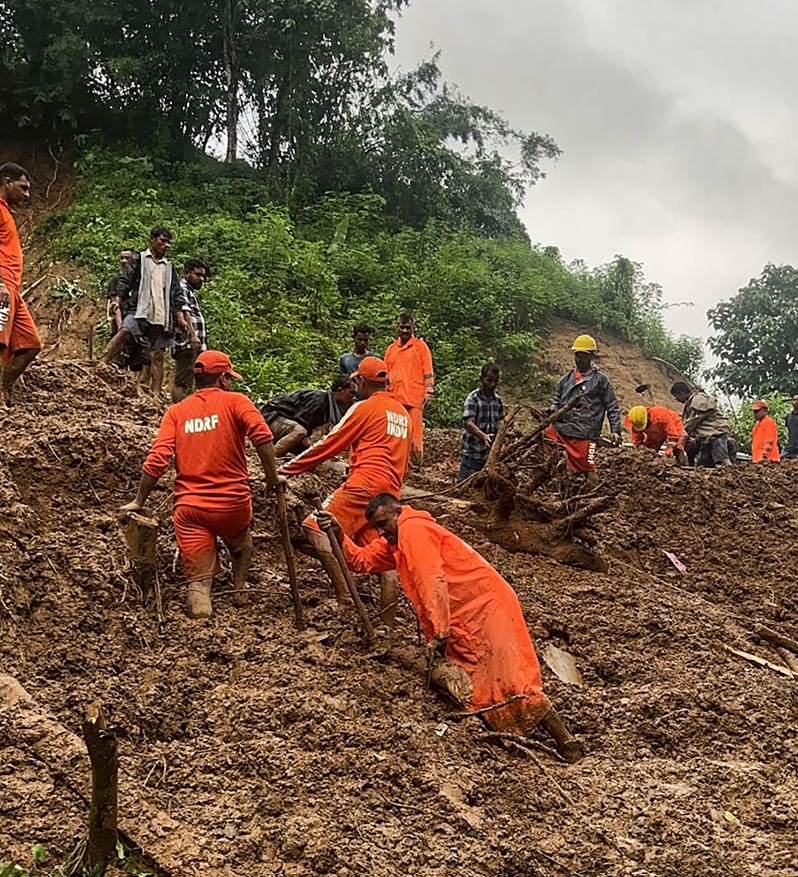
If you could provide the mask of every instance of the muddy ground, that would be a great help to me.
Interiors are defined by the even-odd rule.
[[[750,635],[755,621],[798,635],[798,597],[792,571],[798,519],[795,465],[687,473],[625,449],[601,453],[602,489],[616,500],[601,520],[601,550],[611,559],[608,575],[575,570],[543,558],[509,554],[463,530],[516,588],[538,648],[549,641],[572,652],[585,679],[582,687],[564,685],[544,666],[544,684],[587,750],[582,763],[566,767],[542,751],[527,760],[487,742],[476,718],[457,724],[448,705],[409,672],[369,656],[351,616],[339,617],[313,564],[300,559],[301,581],[313,630],[301,637],[292,629],[288,586],[270,500],[259,477],[255,481],[257,556],[250,580],[251,605],[239,610],[230,603],[228,575],[220,578],[211,622],[190,621],[183,613],[184,585],[174,555],[168,482],[154,493],[150,509],[162,520],[158,562],[167,618],[161,630],[133,584],[114,509],[133,495],[143,454],[158,422],[158,405],[132,399],[124,379],[77,362],[34,365],[18,406],[0,420],[0,670],[14,676],[41,706],[76,734],[87,704],[101,699],[121,739],[121,825],[172,875],[375,875],[536,877],[540,875],[798,875],[798,683],[724,652],[724,644],[782,663],[777,653]],[[84,834],[85,808],[7,710],[0,713],[0,858],[29,863],[31,845],[42,842],[55,863]],[[459,447],[456,431],[428,436],[428,471],[411,482],[436,489],[452,481]],[[406,606],[399,621],[402,637],[415,641],[416,623]],[[682,576],[662,552],[673,551],[689,570]],[[85,777],[77,773],[65,781],[85,789]]]

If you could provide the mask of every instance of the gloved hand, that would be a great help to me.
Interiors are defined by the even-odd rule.
[[[618,447],[622,445],[623,441],[621,434],[617,433],[612,433],[610,437],[610,441],[613,447]]]

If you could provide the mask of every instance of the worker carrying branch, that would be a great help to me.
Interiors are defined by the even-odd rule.
[[[659,453],[664,444],[666,456],[674,456],[681,465],[687,465],[687,459],[684,448],[686,438],[681,418],[677,412],[662,406],[634,406],[629,412],[626,419],[626,426],[630,429],[632,444],[637,448],[646,448]]]
[[[525,735],[541,723],[552,735],[564,760],[575,763],[581,756],[580,747],[543,693],[539,663],[515,592],[494,568],[471,547],[433,520],[431,514],[404,506],[389,493],[372,497],[365,511],[366,518],[382,537],[361,548],[346,536],[342,541],[347,563],[354,571],[363,573],[397,571],[402,589],[412,604],[430,650],[464,670],[474,686],[468,710],[481,710],[487,725],[500,732]],[[342,534],[341,526],[332,514],[321,512],[317,516],[320,527]]]
[[[575,340],[571,349],[574,354],[575,368],[560,379],[554,395],[551,410],[555,411],[564,407],[576,396],[582,397],[579,403],[554,424],[547,428],[545,434],[547,439],[564,447],[567,457],[567,468],[569,472],[584,472],[588,474],[588,484],[597,484],[595,459],[596,443],[600,437],[605,417],[609,420],[612,444],[616,446],[622,444],[620,408],[609,378],[593,364],[598,349],[594,338],[588,335],[580,335]]]
[[[218,351],[205,351],[198,356],[194,368],[196,393],[167,409],[156,438],[144,464],[136,498],[120,509],[124,512],[137,512],[142,510],[151,492],[165,472],[171,458],[175,458],[174,528],[188,583],[188,614],[195,618],[211,617],[211,588],[213,575],[218,569],[216,538],[220,537],[228,548],[233,562],[233,588],[239,605],[246,600],[245,583],[252,556],[251,520],[252,509],[245,441],[248,437],[257,453],[269,484],[276,487],[279,483],[270,430],[257,408],[244,394],[230,392],[232,379],[240,379],[227,355]]]
[[[769,411],[767,402],[763,400],[756,400],[752,406],[752,411],[755,421],[752,431],[752,459],[753,463],[768,462],[780,462],[780,455],[777,424],[773,418],[769,416]]]

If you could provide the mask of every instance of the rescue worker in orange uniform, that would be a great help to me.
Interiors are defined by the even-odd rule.
[[[665,456],[675,456],[680,464],[686,465],[687,459],[684,450],[684,428],[681,418],[677,412],[662,406],[634,406],[627,415],[625,425],[631,432],[631,438],[633,446],[647,448],[658,453],[665,444]]]
[[[252,509],[245,441],[248,437],[255,449],[270,485],[277,486],[279,482],[270,429],[253,403],[242,393],[230,392],[232,379],[240,379],[227,355],[218,351],[205,351],[199,355],[194,365],[195,393],[166,410],[157,436],[145,461],[136,498],[120,509],[124,512],[138,512],[143,509],[152,490],[165,472],[171,458],[175,457],[174,520],[175,533],[188,583],[188,614],[195,618],[210,618],[212,576],[219,570],[215,538],[220,537],[229,549],[233,564],[233,585],[236,602],[240,605],[246,601],[245,583],[252,556],[251,520]]]
[[[404,506],[389,493],[372,497],[365,514],[382,538],[360,548],[347,537],[342,540],[348,566],[361,573],[397,570],[403,590],[413,606],[431,653],[440,655],[463,670],[473,683],[473,696],[465,706],[469,711],[491,708],[482,715],[492,729],[522,736],[541,723],[553,734],[562,757],[573,762],[581,758],[581,750],[543,692],[538,660],[515,591],[479,553],[436,522],[429,513]],[[340,532],[340,526],[333,516],[319,513],[320,526]]]
[[[324,503],[325,509],[333,513],[340,522],[346,535],[359,545],[365,545],[377,537],[377,533],[369,523],[365,513],[370,499],[378,492],[399,497],[409,461],[413,429],[407,410],[387,392],[387,372],[385,363],[377,357],[369,357],[362,360],[355,375],[359,378],[361,401],[354,404],[326,436],[280,469],[280,474],[289,477],[313,470],[322,463],[350,448],[348,479]],[[327,535],[321,532],[313,514],[303,522],[303,528],[313,550],[333,583],[340,604],[348,600],[346,582],[335,558]],[[386,627],[392,628],[398,596],[398,580],[395,573],[385,571],[382,577],[381,598],[381,618]]]
[[[752,461],[757,464],[764,461],[775,462],[781,462],[778,439],[778,428],[774,419],[769,416],[767,402],[763,400],[756,400],[751,407],[755,422],[752,432]]]
[[[415,321],[411,314],[406,313],[400,316],[398,323],[398,338],[386,349],[385,362],[388,372],[390,394],[408,410],[413,426],[413,461],[415,465],[421,466],[423,462],[423,412],[433,400],[434,388],[434,375],[431,351],[424,340],[415,336]]]
[[[10,405],[12,386],[41,351],[41,341],[32,317],[21,295],[23,256],[20,240],[14,220],[9,208],[30,201],[30,177],[27,171],[19,165],[10,162],[0,166],[0,357],[2,361],[2,381],[0,385],[0,405]]]

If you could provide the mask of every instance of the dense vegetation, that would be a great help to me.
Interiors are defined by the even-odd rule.
[[[707,313],[715,334],[709,341],[710,348],[722,361],[709,372],[715,381],[729,393],[742,396],[760,396],[766,393],[792,394],[798,390],[796,375],[798,368],[798,270],[789,265],[779,266],[768,264],[759,278],[754,278],[733,297],[719,304]]]
[[[564,266],[556,251],[535,249],[521,238],[487,238],[429,221],[423,229],[395,228],[380,196],[332,195],[291,215],[287,209],[271,205],[253,175],[220,174],[220,166],[210,159],[192,164],[154,167],[148,159],[121,159],[105,152],[88,152],[81,166],[81,179],[72,206],[48,219],[39,229],[55,258],[86,265],[96,279],[95,294],[114,271],[116,253],[124,246],[145,247],[147,231],[157,220],[175,230],[174,260],[198,256],[208,260],[213,275],[204,292],[213,344],[228,350],[243,367],[251,393],[263,397],[288,387],[322,383],[328,378],[355,322],[366,321],[375,328],[375,348],[382,351],[393,338],[396,317],[404,308],[413,311],[433,349],[440,381],[434,417],[439,423],[457,422],[462,395],[474,385],[476,368],[487,357],[505,363],[521,360],[536,350],[550,316],[561,315],[633,338],[687,371],[694,371],[696,351],[692,340],[671,341],[659,320],[658,289],[644,283],[638,267],[621,258],[596,271]]]
[[[389,75],[394,20],[408,0],[221,0],[200,6],[190,0],[152,5],[114,0],[0,0],[0,112],[53,149],[71,149],[78,157],[79,183],[70,207],[47,221],[40,231],[53,257],[84,265],[99,295],[123,246],[145,247],[148,228],[163,222],[175,231],[174,258],[203,257],[211,264],[212,278],[205,291],[212,343],[228,350],[241,365],[254,397],[327,380],[356,320],[373,324],[378,351],[390,342],[398,312],[412,310],[433,350],[439,382],[431,423],[457,423],[463,395],[474,385],[477,368],[488,357],[505,364],[525,362],[556,314],[621,334],[693,376],[701,366],[699,341],[671,338],[663,327],[661,289],[645,280],[640,266],[622,257],[597,269],[564,264],[556,249],[531,246],[516,211],[531,187],[544,176],[544,163],[561,153],[546,134],[518,131],[491,109],[475,105],[442,80],[436,57],[401,75]],[[214,150],[225,154],[224,163],[208,157]]]

